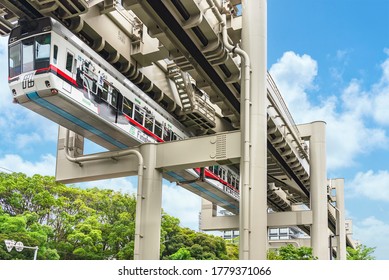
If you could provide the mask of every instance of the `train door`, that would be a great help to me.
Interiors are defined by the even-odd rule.
[[[64,71],[67,76],[68,76],[66,80],[63,81],[63,89],[68,92],[71,93],[73,80],[74,82],[76,78],[76,62],[77,62],[74,55],[71,51],[67,50],[66,55],[65,66]]]

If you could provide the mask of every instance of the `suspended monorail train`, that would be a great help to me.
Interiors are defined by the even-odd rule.
[[[9,38],[9,85],[15,102],[73,131],[110,150],[123,149],[147,142],[175,141],[193,136],[190,131],[88,46],[59,22],[48,17],[28,22],[22,22],[11,31]],[[165,172],[164,177],[171,181],[181,182],[183,186],[233,212],[238,212],[239,187],[239,176],[235,170],[225,166],[213,166],[205,169],[204,180],[195,182],[192,180],[199,177],[200,169],[189,169],[178,172]]]

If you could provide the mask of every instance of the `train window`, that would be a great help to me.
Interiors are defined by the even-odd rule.
[[[134,120],[138,122],[139,124],[143,125],[144,115],[144,111],[139,106],[135,105]]]
[[[43,34],[45,35],[38,36],[36,37],[35,42],[35,69],[38,69],[45,68],[49,67],[50,61],[49,63],[50,55],[50,50],[51,38],[50,34]]]
[[[73,64],[73,56],[72,54],[68,52],[67,54],[66,63],[66,70],[69,70],[67,71],[72,72]]]
[[[54,64],[57,64],[58,54],[58,46],[56,45],[54,45],[53,54],[53,60]]]
[[[72,69],[72,73],[75,74],[76,74],[77,70],[77,60],[75,57],[74,60]]]
[[[165,127],[164,129],[163,136],[163,140],[166,141],[170,141],[171,139],[171,130],[169,128]]]
[[[153,116],[146,114],[145,122],[145,126],[148,130],[153,131],[153,124],[154,120]]]
[[[133,107],[133,103],[129,100],[127,98],[123,97],[123,106],[122,110],[124,114],[125,114],[129,117],[132,118]]]
[[[161,123],[156,120],[155,121],[154,132],[158,137],[162,137],[162,127]]]
[[[171,140],[173,141],[182,139],[177,135],[177,134],[173,132],[172,135],[172,139]]]
[[[219,168],[218,175],[218,176],[224,180],[225,178],[225,170],[221,168]]]
[[[23,40],[22,45],[22,57],[23,61],[22,70],[24,72],[28,72],[33,70],[34,68],[34,39],[32,38],[28,38],[30,39]]]
[[[119,93],[116,88],[112,88],[111,97],[111,105],[115,108],[117,108],[118,97]]]
[[[50,52],[51,34],[45,34],[35,37],[27,38],[22,41],[21,45],[19,44],[12,46],[9,50],[9,72],[11,78],[22,73],[23,72],[28,72],[37,69],[48,68],[50,64]]]
[[[107,82],[104,82],[103,85],[102,93],[101,94],[101,98],[106,101],[108,101],[108,86]]]
[[[21,74],[21,47],[20,43],[9,48],[9,77],[11,78]]]

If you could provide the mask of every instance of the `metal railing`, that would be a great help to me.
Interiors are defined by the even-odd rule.
[[[270,88],[268,86],[268,98],[272,106],[277,112],[279,116],[285,124],[290,131],[290,133],[296,142],[298,146],[299,151],[304,158],[308,159],[308,155],[306,150],[303,144],[300,133],[294,120],[284,100],[273,79],[269,73],[267,73],[267,81]]]

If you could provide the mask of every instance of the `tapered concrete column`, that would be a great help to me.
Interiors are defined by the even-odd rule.
[[[138,184],[138,189],[136,215],[135,243],[134,248],[134,260],[158,260],[160,256],[160,240],[161,218],[162,196],[162,172],[155,169],[156,163],[156,144],[144,144],[140,146],[140,151],[143,157],[145,167],[141,184]]]
[[[240,259],[266,259],[267,243],[267,130],[267,114],[266,105],[267,95],[266,86],[267,64],[267,0],[242,0],[242,48],[247,53],[250,58],[251,64],[251,73],[250,90],[248,94],[245,94],[245,88],[242,88],[243,95],[241,101],[251,97],[251,106],[249,114],[249,122],[243,122],[243,116],[248,113],[243,109],[241,109],[241,126],[243,136],[249,128],[250,139],[249,158],[249,170],[242,170],[242,179],[248,171],[249,173],[249,183],[245,178],[242,183],[240,206]]]
[[[332,185],[336,190],[336,204],[337,210],[336,233],[338,242],[337,247],[337,260],[346,260],[346,254],[347,256],[346,247],[346,240],[345,217],[345,212],[344,189],[344,179],[340,178],[340,179],[332,179]]]
[[[310,124],[311,128],[310,145],[310,178],[311,200],[311,209],[313,212],[313,223],[311,227],[311,242],[313,250],[313,255],[317,256],[320,260],[329,260],[329,255],[328,220],[327,195],[326,155],[326,123],[319,121]]]

